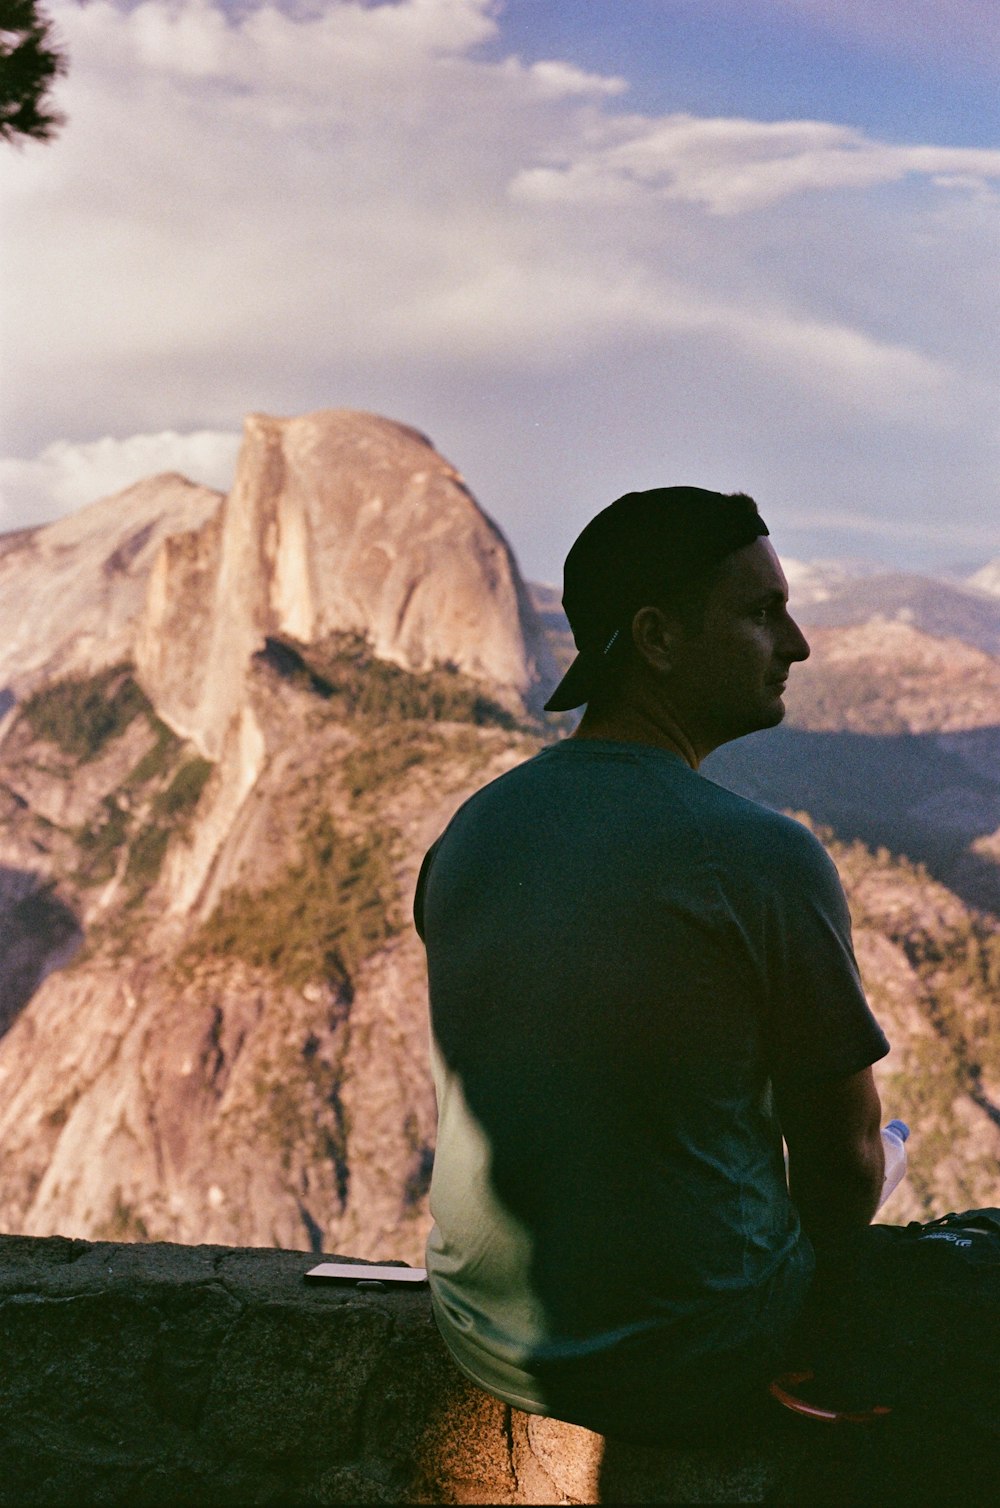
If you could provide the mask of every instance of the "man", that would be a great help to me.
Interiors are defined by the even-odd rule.
[[[847,907],[834,866],[804,826],[719,788],[697,771],[711,749],[782,720],[784,683],[809,646],[788,611],[787,583],[752,499],[678,486],[624,495],[588,524],[566,558],[564,605],[580,652],[547,705],[555,711],[587,704],[576,733],[485,787],[463,806],[423,862],[414,911],[427,948],[439,1131],[427,1260],[437,1323],[458,1365],[479,1385],[515,1406],[581,1423],[602,1433],[658,1441],[733,1410],[775,1374],[814,1278],[815,1252],[869,1226],[884,1178],[879,1105],[870,1067],[889,1047],[867,1005],[852,952]]]

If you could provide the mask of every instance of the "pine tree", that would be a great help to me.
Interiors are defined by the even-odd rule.
[[[52,106],[47,94],[56,79],[66,71],[66,59],[54,43],[51,21],[40,10],[35,0],[0,0],[0,141],[19,143],[22,138],[49,141],[64,122],[64,116]]]

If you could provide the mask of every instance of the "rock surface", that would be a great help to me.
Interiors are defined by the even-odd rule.
[[[160,1245],[136,1246],[0,1237],[0,1333],[3,1343],[0,1503],[40,1508],[92,1502],[120,1508],[225,1508],[370,1503],[665,1503],[927,1501],[934,1497],[933,1461],[920,1460],[919,1441],[869,1429],[802,1425],[763,1396],[759,1416],[712,1445],[659,1449],[606,1439],[585,1429],[510,1409],[469,1384],[451,1363],[433,1325],[427,1293],[306,1285],[303,1276],[316,1259],[303,1253]],[[963,1501],[981,1501],[974,1476],[963,1488]]]
[[[156,720],[140,713],[89,761],[65,757],[19,722],[0,751],[0,793],[8,790],[0,919],[10,932],[31,896],[38,924],[19,951],[34,950],[15,977],[13,952],[5,956],[6,1033],[0,1041],[0,1223],[26,1233],[340,1247],[418,1261],[424,1246],[435,1115],[426,1054],[426,984],[422,950],[408,919],[419,859],[464,796],[537,746],[525,734],[496,727],[410,721],[389,712],[353,718],[260,660],[250,670],[242,719],[245,742],[213,766],[191,812],[158,816],[197,756],[175,739],[157,765]],[[276,959],[255,951],[255,891],[273,884],[269,928]],[[333,837],[327,864],[304,877],[294,867],[327,821]],[[315,939],[338,930],[345,908],[361,932],[348,959]],[[57,877],[64,932],[39,913],[50,877]],[[202,935],[220,905],[234,918],[232,942]],[[70,968],[51,972],[83,935],[87,941]],[[366,944],[366,905],[385,915]],[[144,856],[160,852],[159,867],[144,871]],[[360,913],[350,898],[362,884]]]
[[[445,662],[485,684],[509,705],[538,707],[557,677],[551,654],[508,544],[475,503],[461,477],[418,432],[371,415],[332,410],[285,421],[258,414],[249,416],[232,489],[219,514],[188,534],[174,534],[156,560],[136,649],[140,679],[165,720],[216,758],[242,699],[242,681],[250,656],[267,634],[282,634],[306,645],[339,632],[367,634],[377,657],[420,672]]]
[[[404,924],[421,852],[480,777],[524,755],[524,736],[499,732],[538,700],[559,674],[509,548],[451,465],[415,430],[371,415],[331,410],[288,421],[253,414],[228,498],[173,476],[152,478],[55,524],[0,540],[1,717],[0,840],[0,1081],[7,1087],[0,1217],[8,1229],[293,1244],[336,1237],[415,1258],[423,1246],[434,1102],[425,1065],[426,1007],[421,948]],[[284,920],[272,921],[278,952],[305,905],[314,934],[340,929],[342,902],[319,866],[306,882],[294,866],[320,842],[327,822],[348,912],[352,885],[363,889],[349,940],[291,966],[256,953],[244,915],[242,948],[203,944],[200,930],[224,900],[271,881],[296,893]],[[369,682],[337,653],[364,635],[382,668],[401,667],[382,708],[355,709]],[[315,648],[322,673],[354,676],[347,699],[301,659]]]
[[[162,547],[173,535],[199,528],[218,511],[222,495],[173,473],[149,478],[54,523],[0,537],[0,688],[19,697],[37,681],[75,672],[90,672],[131,656],[140,618],[144,610],[149,575]]]
[[[904,621],[878,620],[837,629],[810,629],[810,659],[792,670],[786,702],[790,725],[812,731],[853,731],[875,735],[891,733],[938,734],[1000,727],[1000,658],[954,638],[935,637]]]

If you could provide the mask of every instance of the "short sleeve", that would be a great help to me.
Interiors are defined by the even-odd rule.
[[[766,1036],[770,1052],[772,1078],[777,1082],[806,1083],[852,1076],[886,1055],[890,1047],[867,1002],[852,945],[850,916],[839,874],[822,845],[804,826],[784,818],[777,847],[778,869],[772,872],[764,904],[763,957],[766,1004]]]

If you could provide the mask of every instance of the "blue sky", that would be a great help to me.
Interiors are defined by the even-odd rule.
[[[299,413],[326,407],[369,408],[427,431],[506,532],[529,576],[556,580],[565,550],[586,519],[622,490],[680,482],[753,492],[783,554],[801,558],[856,557],[935,571],[1000,556],[1000,379],[996,359],[1000,233],[1000,10],[988,0],[683,0],[317,0],[292,6],[191,0],[52,0],[72,64],[59,94],[70,121],[59,140],[0,158],[0,339],[0,530],[44,520],[165,468],[226,487],[245,412]]]
[[[529,58],[567,56],[594,71],[622,73],[629,81],[629,105],[647,111],[685,110],[700,114],[744,114],[769,118],[809,117],[852,124],[895,141],[995,146],[1000,135],[1000,91],[997,86],[1000,19],[992,0],[954,5],[947,0],[858,0],[824,4],[779,4],[761,0],[543,0],[507,0],[501,42]]]

